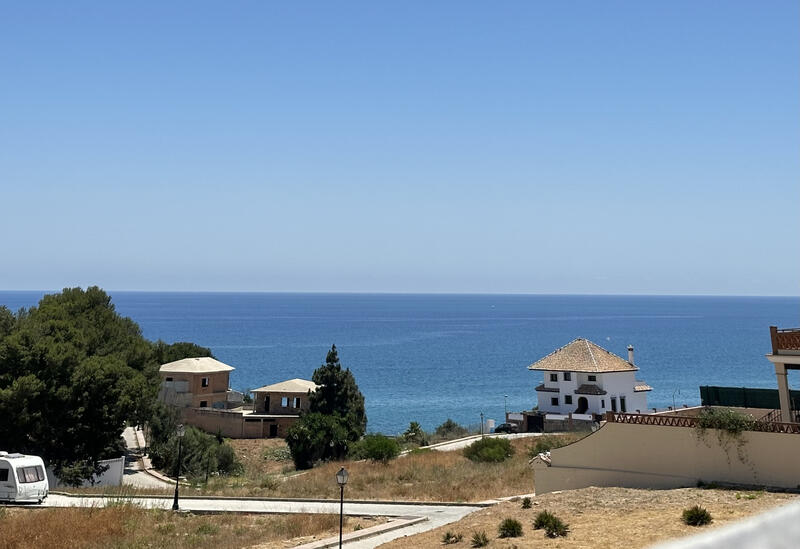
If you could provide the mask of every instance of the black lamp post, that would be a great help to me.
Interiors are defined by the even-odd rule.
[[[185,433],[185,428],[183,424],[177,424],[176,433],[178,440],[178,454],[177,469],[174,499],[172,509],[175,511],[179,510],[179,479],[181,470],[182,450],[182,439]]]
[[[507,416],[508,416],[507,405],[507,401],[508,395],[504,395],[504,410],[506,417],[507,418],[503,421],[508,421]]]
[[[344,487],[348,480],[349,475],[346,469],[343,466],[335,475],[336,480],[340,487],[340,521],[339,544],[339,548],[341,549],[342,545],[343,527],[343,499]]]

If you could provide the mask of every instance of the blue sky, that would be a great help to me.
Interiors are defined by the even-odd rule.
[[[800,263],[797,250],[800,160],[799,7],[793,0],[765,2],[396,2],[222,2],[6,2],[0,13],[0,289],[50,289],[95,283],[112,290],[213,290],[713,294],[797,295]]]

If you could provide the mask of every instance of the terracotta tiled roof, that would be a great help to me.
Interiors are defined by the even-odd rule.
[[[543,383],[535,387],[535,391],[550,392],[560,392],[560,389],[556,387],[546,387]]]
[[[531,370],[558,371],[597,373],[628,371],[634,371],[639,369],[624,359],[610,352],[589,340],[578,338],[541,359],[527,368]]]
[[[637,392],[651,391],[652,389],[653,388],[644,382],[636,380],[636,385],[634,387],[634,391]]]
[[[582,384],[575,390],[575,394],[598,395],[604,395],[608,393],[596,385],[592,384]]]

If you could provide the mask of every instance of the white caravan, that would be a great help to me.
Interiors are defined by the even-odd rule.
[[[25,502],[36,502],[41,503],[47,496],[49,492],[49,483],[45,471],[44,463],[41,457],[0,451],[0,501]]]

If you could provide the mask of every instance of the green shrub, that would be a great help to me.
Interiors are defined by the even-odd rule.
[[[568,524],[564,523],[560,518],[554,516],[552,520],[544,527],[545,533],[548,537],[552,538],[561,537],[566,537],[569,531]]]
[[[456,534],[448,530],[442,537],[442,544],[455,544],[461,542],[463,538],[463,534]]]
[[[695,506],[685,509],[682,514],[682,519],[685,524],[692,526],[700,526],[710,524],[713,519],[710,513],[704,508],[696,504]]]
[[[500,524],[498,530],[500,539],[501,538],[519,537],[522,536],[522,524],[518,520],[510,518],[505,518]]]
[[[568,525],[555,515],[546,510],[543,510],[536,515],[533,525],[534,529],[544,529],[547,536],[553,538],[562,536],[566,536],[569,530]]]
[[[524,497],[522,501],[521,508],[524,509],[530,509],[532,505],[531,498],[529,497]]]
[[[428,437],[424,430],[421,427],[419,423],[415,421],[411,421],[408,428],[403,434],[403,439],[407,442],[421,446],[427,446],[429,443]]]
[[[463,451],[463,455],[472,461],[479,462],[502,462],[514,455],[514,449],[509,440],[502,438],[482,438],[467,446]]]
[[[732,435],[738,435],[744,431],[751,430],[755,423],[755,419],[750,415],[744,414],[729,408],[705,408],[697,415],[697,428],[701,430],[708,429],[717,429],[725,431]]]
[[[551,523],[556,516],[545,509],[537,514],[534,520],[533,527],[536,530],[545,528],[545,526]]]
[[[303,415],[288,429],[286,439],[294,462],[297,469],[310,469],[314,463],[321,460],[340,459],[347,455],[350,443],[348,439],[349,431],[345,424],[345,420],[336,415],[327,415],[322,413],[312,412]]]
[[[377,462],[386,463],[399,455],[400,451],[400,447],[398,443],[395,439],[387,437],[381,434],[371,434],[366,436],[352,446],[348,456],[352,459],[368,459]]]
[[[448,418],[445,422],[438,426],[435,430],[436,436],[440,438],[460,438],[466,436],[469,430],[462,426],[451,419]]]
[[[489,539],[485,531],[481,531],[474,533],[471,539],[471,546],[474,548],[486,547],[489,543]]]
[[[551,450],[565,446],[572,442],[569,437],[556,435],[544,435],[535,437],[535,441],[533,445],[528,448],[529,457],[533,458],[537,456],[538,454],[547,452]]]

